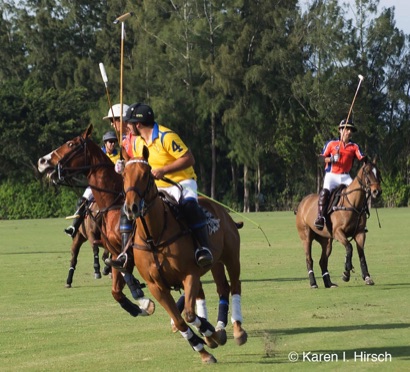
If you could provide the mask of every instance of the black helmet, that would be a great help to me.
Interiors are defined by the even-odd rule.
[[[106,132],[103,136],[103,141],[105,142],[109,140],[113,140],[117,141],[117,138],[114,132],[110,131],[108,132]]]
[[[140,103],[137,103],[133,104],[128,108],[127,113],[124,119],[125,122],[135,123],[140,122],[146,124],[154,124],[155,119],[154,118],[154,113],[151,107],[145,104]]]
[[[355,126],[354,125],[353,120],[349,118],[346,125],[346,119],[341,120],[340,124],[339,125],[339,130],[343,128],[349,128],[353,131],[351,132],[356,132],[357,130]]]

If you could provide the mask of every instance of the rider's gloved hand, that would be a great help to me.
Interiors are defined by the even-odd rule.
[[[340,156],[337,152],[336,154],[330,156],[331,163],[337,163],[339,160]]]
[[[125,164],[124,160],[117,160],[116,164],[115,165],[115,170],[118,174],[122,174],[123,173],[125,168]]]

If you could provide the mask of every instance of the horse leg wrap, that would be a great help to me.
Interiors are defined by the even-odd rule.
[[[123,275],[124,279],[128,286],[134,299],[138,299],[142,297],[144,297],[144,293],[142,289],[141,288],[141,284],[132,274],[128,272],[124,272],[126,273],[120,273]]]
[[[185,295],[181,295],[176,304],[177,307],[180,313],[182,313],[184,309],[185,303]]]
[[[180,331],[180,333],[184,339],[186,339],[189,343],[193,350],[198,352],[204,349],[204,341],[198,336],[194,333],[192,331],[188,326],[188,330],[185,332]]]
[[[196,302],[196,312],[199,317],[203,318],[208,319],[208,314],[207,310],[206,301],[205,299],[197,299]]]
[[[190,323],[193,326],[205,337],[209,337],[215,332],[215,328],[204,318],[199,317],[197,316],[194,322]]]
[[[225,328],[227,323],[228,323],[229,300],[221,295],[219,302],[218,309],[217,328]]]
[[[119,302],[120,306],[131,315],[131,316],[136,317],[141,313],[141,309],[136,305],[126,298],[125,298],[120,301]]]
[[[241,309],[241,296],[238,294],[234,294],[236,295],[232,295],[232,311],[231,322],[233,323],[237,321],[238,321],[242,323],[243,321]]]

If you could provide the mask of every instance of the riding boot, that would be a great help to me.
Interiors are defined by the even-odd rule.
[[[128,262],[129,261],[133,262],[133,251],[132,249],[127,252],[129,245],[129,240],[131,235],[133,231],[133,221],[128,219],[122,209],[120,223],[120,229],[122,244],[122,250],[120,254],[115,260],[111,258],[107,258],[105,261],[106,264],[119,270],[123,272],[126,267]]]
[[[206,217],[203,211],[195,199],[184,200],[181,206],[184,215],[188,223],[189,227],[193,233],[199,245],[195,251],[195,257],[198,267],[207,267],[213,264],[213,257],[211,252],[209,248],[210,247],[208,231]]]
[[[74,217],[72,225],[64,229],[65,233],[73,238],[76,234],[78,230],[78,229],[84,220],[85,216],[86,209],[87,199],[86,199],[82,197],[78,199],[77,204],[77,209],[75,213],[74,212],[75,219]]]
[[[329,200],[330,192],[329,190],[324,188],[325,189],[322,189],[319,195],[318,204],[318,216],[314,223],[315,227],[319,230],[323,230],[325,224],[325,220],[326,208],[327,210]]]

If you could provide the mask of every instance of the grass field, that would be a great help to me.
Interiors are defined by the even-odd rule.
[[[356,250],[352,262],[357,269],[348,284],[340,279],[344,264],[344,248],[336,241],[329,265],[332,281],[338,284],[338,288],[324,289],[318,265],[320,250],[317,244],[314,248],[315,270],[319,286],[317,290],[310,290],[306,271],[304,254],[295,227],[295,216],[290,212],[271,212],[246,214],[255,224],[245,219],[245,227],[241,230],[242,248],[242,303],[245,329],[248,333],[248,343],[238,348],[232,338],[232,327],[228,326],[228,344],[211,352],[218,360],[217,365],[205,366],[180,335],[171,333],[169,317],[158,304],[154,316],[133,318],[121,309],[111,296],[109,277],[94,280],[91,246],[83,245],[71,290],[64,287],[69,265],[70,239],[62,232],[67,222],[63,219],[9,221],[0,221],[0,371],[197,371],[205,369],[219,371],[305,371],[344,370],[404,371],[410,369],[410,320],[409,231],[410,209],[379,209],[381,230],[374,209],[368,224],[369,231],[365,250],[370,273],[376,284],[371,287],[363,285]],[[208,273],[204,278],[210,320],[214,323],[217,313],[217,295]],[[289,360],[290,352],[292,357],[299,354],[296,363]],[[269,241],[269,245],[257,225],[263,229]]]

